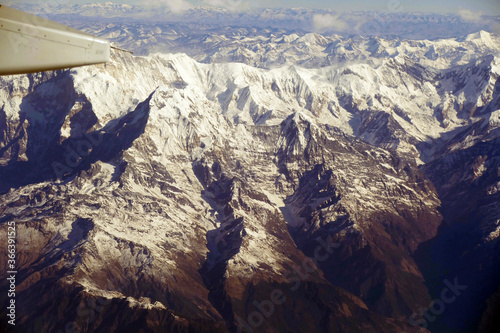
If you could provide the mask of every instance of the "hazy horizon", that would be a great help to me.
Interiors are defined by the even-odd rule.
[[[22,0],[15,3],[62,3],[66,4],[101,3],[111,2],[120,4],[149,5],[163,4],[175,8],[187,9],[194,6],[203,5],[222,7],[231,10],[241,11],[252,8],[274,8],[278,7],[289,8],[298,7],[324,9],[332,9],[340,11],[350,11],[367,10],[397,12],[397,11],[408,12],[465,13],[465,15],[470,16],[486,14],[491,15],[500,15],[500,4],[495,0],[479,0],[475,1],[465,0],[445,0],[437,2],[432,0],[377,0],[373,1],[365,0],[352,0],[347,3],[339,0],[331,1],[314,0],[310,1],[297,0],[291,1],[277,0],[271,1],[255,0],[257,1],[241,0],[116,0],[112,1],[100,0],[88,1],[90,0],[51,0],[47,1],[33,0]]]

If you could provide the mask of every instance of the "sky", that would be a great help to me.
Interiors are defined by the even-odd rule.
[[[497,12],[493,15],[500,15],[500,0],[346,0],[311,0],[307,1],[301,0],[294,0],[290,1],[280,0],[270,0],[266,1],[253,1],[258,3],[262,6],[285,7],[300,7],[323,8],[346,10],[370,10],[391,11],[395,10],[429,12],[455,12],[460,8],[475,11],[480,11],[488,13]],[[194,3],[201,1],[190,1]]]
[[[389,11],[455,13],[459,11],[468,11],[471,13],[485,13],[491,15],[500,15],[500,0],[346,0],[269,0],[51,0],[67,3],[102,3],[110,1],[116,3],[139,4],[145,4],[149,5],[157,3],[162,3],[181,8],[185,7],[201,5],[214,5],[231,9],[242,9],[254,7],[293,7],[324,8],[333,9],[341,11],[356,10],[366,10]],[[25,1],[28,2],[48,2],[39,0]]]

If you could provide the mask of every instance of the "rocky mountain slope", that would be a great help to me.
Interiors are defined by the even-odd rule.
[[[73,328],[86,332],[133,331],[228,332],[418,332],[421,325],[440,332],[475,329],[499,281],[499,181],[498,128],[500,124],[498,38],[483,32],[460,39],[419,42],[395,42],[396,52],[382,39],[352,39],[326,43],[337,58],[351,47],[357,61],[304,66],[299,60],[274,68],[270,47],[268,65],[207,60],[203,63],[183,54],[157,54],[139,58],[120,52],[106,65],[39,74],[0,78],[0,210],[2,239],[6,239],[6,222],[17,222],[18,329],[23,332],[63,332]],[[458,279],[470,288],[433,321],[423,316],[431,301],[440,297],[443,282]],[[303,35],[309,46],[319,43],[321,35]],[[7,255],[0,255],[0,265],[5,268]],[[281,41],[292,49],[296,40]],[[472,304],[478,311],[464,314]],[[487,310],[483,322],[490,323]],[[459,57],[454,50],[468,54]]]
[[[20,298],[24,300],[19,326],[28,331],[61,329],[61,317],[47,320],[38,328],[29,304],[70,317],[76,305],[85,308],[92,299],[109,301],[97,318],[76,317],[74,323],[83,330],[115,329],[131,323],[124,318],[131,317],[146,320],[151,328],[167,325],[196,329],[218,330],[222,324],[231,331],[255,310],[254,300],[260,304],[277,288],[287,297],[286,305],[276,310],[277,318],[290,311],[299,311],[293,304],[309,293],[310,305],[318,309],[310,320],[300,324],[304,330],[348,330],[357,329],[398,331],[408,326],[403,320],[393,321],[380,315],[402,318],[417,304],[425,304],[426,289],[410,255],[418,243],[433,236],[440,218],[435,209],[439,202],[429,184],[410,173],[419,173],[415,165],[384,150],[371,147],[352,138],[328,132],[301,112],[292,113],[279,125],[263,126],[238,124],[224,117],[221,106],[208,99],[200,87],[183,79],[182,74],[199,65],[183,56],[158,56],[144,59],[125,56],[108,65],[26,77],[16,77],[5,86],[12,95],[19,94],[21,112],[8,119],[12,132],[4,131],[4,138],[9,144],[4,151],[2,212],[5,221],[15,220],[18,226]],[[296,245],[287,227],[286,216],[293,216],[298,204],[289,198],[299,198],[302,205],[316,203],[313,210],[331,215],[320,224],[333,226],[340,223],[343,230],[331,231],[343,251],[361,251],[373,259],[373,269],[380,277],[373,282],[370,272],[363,272],[357,285],[365,286],[353,294],[333,286],[314,262],[296,270],[312,269],[296,289],[287,273],[309,262]],[[301,198],[301,184],[308,173],[319,172],[331,178],[334,170],[337,176],[328,180],[331,186],[343,187],[341,192],[329,191],[312,200]],[[407,262],[410,281],[402,283],[400,289],[420,288],[422,293],[401,296],[393,290],[376,296],[374,289],[400,283],[391,266],[402,261]],[[392,220],[362,217],[365,204],[368,215],[386,209],[378,197],[390,203],[393,194],[403,201],[404,212],[391,209],[386,213]],[[393,235],[399,244],[368,238],[371,223],[381,229],[394,227],[402,231]],[[127,306],[118,324],[105,321],[109,307]],[[260,324],[268,330],[299,325],[283,318]],[[400,246],[404,251],[388,259],[372,246]],[[63,292],[72,294],[72,308],[62,309],[53,299],[61,299]],[[365,190],[379,183],[394,189],[388,194]],[[357,174],[357,166],[371,170],[370,179]],[[392,302],[407,304],[400,311],[384,304]],[[55,282],[57,286],[48,296],[43,290]],[[415,178],[413,188],[402,185],[411,177]],[[411,208],[411,200],[423,204],[416,211]],[[376,304],[370,311],[362,298]],[[432,219],[421,224],[422,214]],[[344,163],[344,172],[335,169]],[[351,188],[342,185],[359,184]],[[132,110],[135,101],[141,102]]]

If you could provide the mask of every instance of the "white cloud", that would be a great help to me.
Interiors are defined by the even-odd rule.
[[[207,6],[220,7],[224,8],[230,11],[238,12],[245,11],[251,8],[249,2],[241,0],[203,0],[202,4]]]
[[[485,13],[481,11],[472,11],[467,9],[459,8],[456,13],[459,15],[463,22],[479,24],[483,26],[485,30],[496,33],[500,33],[500,22],[497,18],[485,17]]]
[[[142,3],[147,7],[153,7],[166,6],[172,13],[177,14],[181,13],[193,7],[191,3],[189,1],[185,0],[143,0]]]
[[[343,31],[348,27],[347,23],[340,18],[340,14],[333,15],[331,14],[315,14],[313,17],[313,21],[314,27],[317,32],[323,32],[330,29],[338,31]]]
[[[475,23],[481,23],[482,21],[482,16],[485,14],[481,11],[474,11],[466,9],[461,8],[457,10],[457,13],[464,22]]]
[[[492,31],[495,33],[500,35],[500,22],[498,21],[496,21],[491,24],[492,28]]]

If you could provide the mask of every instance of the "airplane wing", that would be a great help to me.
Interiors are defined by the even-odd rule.
[[[60,69],[108,62],[110,57],[110,45],[108,41],[79,31],[51,21],[4,6],[0,4],[0,75],[8,75]]]

